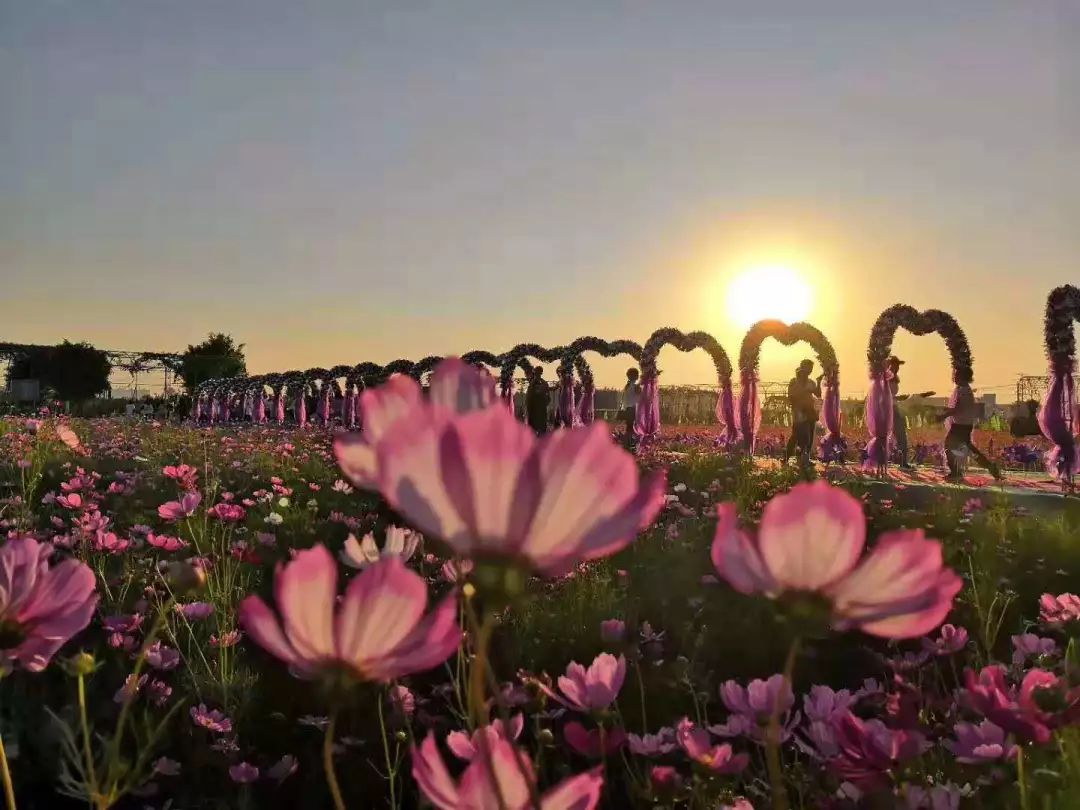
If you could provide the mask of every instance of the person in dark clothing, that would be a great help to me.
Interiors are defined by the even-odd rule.
[[[531,369],[526,395],[526,407],[527,423],[539,437],[548,431],[548,413],[550,405],[550,391],[543,378],[543,368],[538,366]]]
[[[641,392],[641,387],[638,381],[640,371],[636,368],[629,368],[626,373],[627,381],[620,398],[621,414],[625,429],[624,441],[627,447],[632,447],[635,442],[634,426],[636,414],[636,409]]]
[[[1035,400],[1030,400],[1026,403],[1028,412],[1026,416],[1017,416],[1010,420],[1010,432],[1012,436],[1019,438],[1041,435],[1041,430],[1038,421],[1038,413],[1039,403]]]
[[[962,459],[969,455],[985,467],[995,479],[1001,480],[1001,474],[998,465],[985,456],[974,444],[972,438],[973,429],[980,414],[980,408],[975,399],[974,392],[968,383],[957,384],[951,403],[941,414],[941,418],[949,422],[946,436],[943,442],[949,473],[945,480],[959,482],[963,480]]]

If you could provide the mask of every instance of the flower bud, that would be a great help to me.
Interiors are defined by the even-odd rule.
[[[93,674],[97,666],[94,656],[87,652],[83,651],[67,659],[63,662],[63,666],[67,673],[73,677],[86,676]]]
[[[166,580],[175,595],[182,595],[202,589],[206,583],[206,573],[201,567],[192,565],[187,562],[177,561],[169,564],[166,573]]]

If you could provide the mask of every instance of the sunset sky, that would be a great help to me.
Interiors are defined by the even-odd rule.
[[[866,337],[878,312],[897,302],[955,314],[973,344],[976,386],[1011,385],[1019,372],[1042,372],[1042,308],[1051,287],[1080,280],[1080,7],[1076,0],[862,0],[578,2],[392,2],[0,0],[0,340],[51,343],[66,337],[116,349],[175,350],[221,329],[247,344],[251,372],[510,347],[524,340],[553,346],[586,334],[644,340],[659,325],[711,331],[736,359],[743,330],[726,295],[734,278],[754,268],[784,266],[805,280],[813,297],[808,318],[838,347],[844,393],[864,390]],[[909,389],[948,387],[948,361],[940,338],[899,338]],[[707,356],[662,354],[663,382],[712,382]],[[765,346],[762,378],[784,380],[808,349]],[[616,382],[627,361],[595,361],[602,382]]]

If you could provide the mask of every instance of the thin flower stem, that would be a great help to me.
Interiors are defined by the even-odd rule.
[[[90,789],[96,794],[99,790],[92,751],[90,730],[87,715],[85,681],[85,677],[81,672],[78,676],[78,699],[83,742],[84,755]]]
[[[345,806],[335,772],[333,761],[333,743],[337,717],[337,708],[335,707],[331,712],[324,736],[322,755],[326,778],[335,810],[345,810]]]
[[[16,810],[16,804],[12,780],[5,748],[3,743],[2,734],[0,734],[0,774],[2,778],[5,798],[5,802],[7,810]]]
[[[1024,759],[1024,749],[1022,745],[1018,745],[1016,761],[1017,765],[1017,778],[1020,800],[1021,810],[1030,810],[1029,799],[1027,793],[1025,768]]]
[[[641,711],[641,720],[642,734],[647,734],[649,728],[647,720],[645,687],[639,660],[636,656],[634,662],[638,685]]]
[[[789,810],[790,804],[783,778],[780,750],[780,698],[779,694],[769,720],[766,736],[766,761],[771,787],[773,810]],[[792,641],[788,651],[783,672],[784,684],[791,686],[794,666],[801,638],[795,636]]]
[[[389,782],[390,805],[393,810],[397,809],[396,790],[396,772],[395,763],[391,758],[384,717],[383,696],[379,695],[377,699],[378,703],[378,716],[380,729],[383,745],[385,762],[387,771],[387,778]]]

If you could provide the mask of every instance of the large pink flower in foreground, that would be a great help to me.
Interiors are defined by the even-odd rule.
[[[240,605],[240,622],[251,637],[266,650],[288,664],[296,676],[311,678],[329,670],[344,670],[359,679],[384,682],[443,663],[460,644],[456,598],[448,595],[426,618],[427,586],[421,577],[408,569],[398,557],[392,555],[372,565],[351,581],[337,607],[337,566],[331,554],[321,545],[299,552],[291,562],[278,568],[275,579],[275,597],[281,620],[261,598],[249,595]]]
[[[857,627],[868,633],[887,638],[919,637],[942,623],[963,583],[952,570],[943,566],[941,543],[926,538],[921,530],[898,530],[884,533],[870,553],[860,561],[865,543],[865,522],[860,501],[844,491],[822,482],[798,484],[788,493],[774,497],[765,508],[756,540],[737,528],[734,504],[723,504],[719,509],[719,520],[712,548],[712,560],[719,574],[742,593],[764,593],[772,597],[787,593],[817,594],[831,604],[833,623],[839,629]]]
[[[608,426],[598,423],[586,428],[556,431],[540,439],[500,406],[463,414],[417,410],[393,425],[378,447],[379,489],[390,505],[426,535],[442,539],[460,556],[476,558],[488,557],[509,558],[551,576],[567,573],[578,562],[610,555],[631,543],[640,530],[651,523],[662,506],[665,486],[663,473],[655,473],[642,483],[633,457],[613,442]]]
[[[486,749],[473,758],[457,784],[452,778],[438,750],[434,734],[429,734],[420,747],[412,749],[412,773],[424,796],[439,810],[532,810],[530,790],[537,783],[533,766],[527,754],[516,750],[504,738],[489,737]],[[592,810],[599,802],[604,780],[598,768],[567,779],[540,797],[540,810]]]
[[[440,363],[432,375],[426,403],[419,383],[406,375],[394,375],[382,386],[362,392],[360,400],[363,426],[361,432],[343,433],[335,437],[334,452],[343,473],[357,486],[374,490],[378,486],[377,447],[390,427],[415,408],[427,410],[436,409],[463,412],[485,408],[496,401],[495,380],[487,371],[470,365],[457,358],[448,358]]]
[[[89,623],[97,604],[94,574],[88,566],[74,559],[66,559],[50,569],[47,561],[54,548],[27,537],[9,539],[0,549],[0,673],[8,672],[17,664],[32,672],[42,671],[60,647]]]

